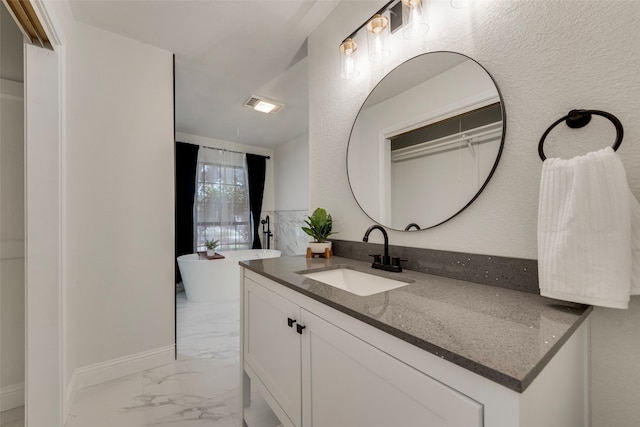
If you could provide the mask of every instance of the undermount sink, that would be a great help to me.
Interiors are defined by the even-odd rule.
[[[351,293],[361,296],[367,296],[401,287],[410,284],[406,282],[387,278],[347,268],[338,268],[334,269],[312,272],[300,273],[304,276]]]

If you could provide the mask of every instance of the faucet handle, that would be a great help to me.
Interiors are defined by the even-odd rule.
[[[381,263],[381,255],[379,254],[369,254],[370,257],[373,257],[373,262],[376,263]]]
[[[391,264],[395,266],[400,266],[400,262],[403,261],[405,262],[409,260],[405,259],[401,259],[400,257],[392,257],[392,261]]]

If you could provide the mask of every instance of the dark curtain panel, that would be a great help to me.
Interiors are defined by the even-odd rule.
[[[196,171],[199,146],[180,142],[176,142],[175,153],[175,248],[176,258],[181,255],[193,253],[194,249],[193,245],[193,213],[194,199],[196,187]],[[176,260],[175,269],[175,276],[176,284],[182,280]]]
[[[253,228],[253,244],[252,249],[262,249],[259,232],[260,217],[262,206],[265,180],[266,162],[266,158],[262,156],[250,154],[246,154],[249,184],[249,192],[250,206]]]

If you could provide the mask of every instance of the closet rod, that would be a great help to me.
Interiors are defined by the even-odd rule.
[[[263,157],[267,159],[270,159],[270,156],[265,156],[251,153],[247,153],[238,151],[220,148],[216,148],[202,145],[199,145],[202,147],[208,149],[225,151],[234,153],[245,154],[251,154],[256,156]]]
[[[480,126],[476,128],[450,135],[442,137],[429,141],[395,150],[391,153],[391,161],[395,162],[399,162],[429,155],[429,152],[451,145],[463,142],[467,142],[467,144],[476,143],[480,143],[479,139],[483,137],[501,133],[502,131],[502,121],[498,121],[490,124]],[[470,140],[475,139],[475,141]]]

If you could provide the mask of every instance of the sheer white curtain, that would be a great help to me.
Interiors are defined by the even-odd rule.
[[[249,204],[248,181],[245,154],[228,151],[201,146],[198,155],[198,162],[196,172],[196,191],[194,203],[194,242],[198,251],[205,250],[205,240],[220,240],[220,245],[217,250],[251,249],[251,225]]]

